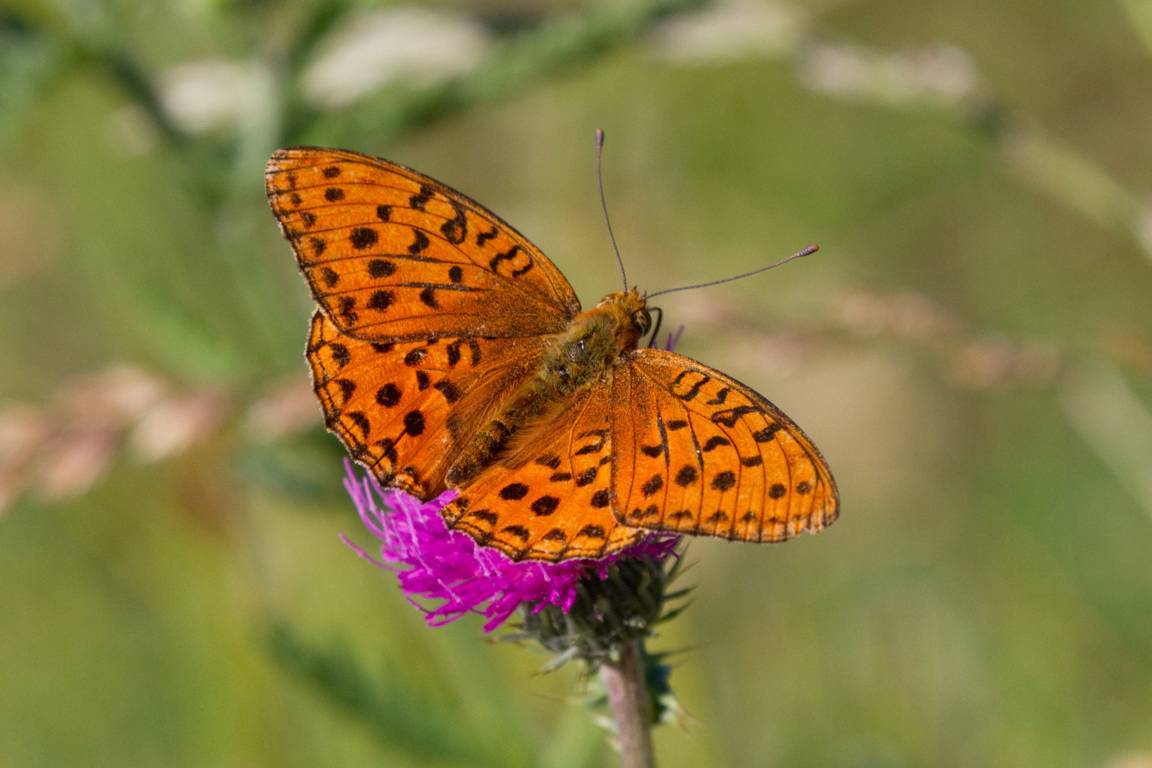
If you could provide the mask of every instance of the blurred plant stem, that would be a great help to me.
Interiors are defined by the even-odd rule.
[[[615,46],[634,39],[658,22],[674,14],[704,6],[707,0],[648,0],[644,2],[605,3],[578,14],[543,23],[537,28],[517,35],[501,46],[497,46],[484,62],[466,74],[423,88],[387,88],[378,96],[358,103],[349,108],[329,113],[317,113],[297,103],[286,122],[289,133],[303,135],[305,143],[323,141],[350,144],[369,134],[375,143],[385,144],[417,126],[503,99],[563,70],[602,54]]]
[[[1136,240],[1147,258],[1152,259],[1152,238],[1147,220],[1150,214],[1146,206],[1104,167],[1085,154],[1036,128],[1018,128],[1007,133],[1001,142],[1008,163],[1018,178],[1054,200],[1100,226]]]
[[[1121,0],[1120,5],[1122,9],[1127,15],[1129,20],[1135,31],[1150,53],[1152,53],[1152,4],[1145,0]]]
[[[1084,364],[1072,372],[1061,392],[1061,404],[1069,422],[1083,440],[1117,479],[1141,505],[1148,516],[1152,519],[1152,467],[1149,462],[1152,452],[1152,414],[1127,383],[1121,373],[1113,366],[1100,362],[1093,364]]]
[[[655,764],[651,735],[652,716],[650,710],[643,651],[642,640],[636,639],[620,648],[619,658],[603,663],[600,667],[599,673],[615,722],[618,747],[623,768],[653,768]]]

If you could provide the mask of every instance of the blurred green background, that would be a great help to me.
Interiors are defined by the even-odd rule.
[[[691,0],[435,2],[42,0],[0,4],[0,767],[337,765],[600,766],[614,759],[583,706],[577,669],[536,676],[545,657],[484,639],[477,619],[429,630],[386,575],[358,560],[336,538],[343,531],[368,544],[340,487],[340,446],[323,431],[301,358],[311,302],[263,198],[262,163],[274,147],[304,143],[350,147],[414,166],[485,202],[542,246],[590,305],[619,282],[595,193],[593,129],[607,130],[606,187],[630,276],[649,290],[746,271],[816,240],[821,254],[747,282],[666,297],[667,321],[688,326],[681,350],[753,384],[802,424],[823,449],[840,481],[844,517],[826,533],[778,547],[692,542],[697,602],[650,645],[679,651],[673,681],[686,717],[656,734],[661,766],[1152,766],[1152,5],[1145,0],[697,2]]]

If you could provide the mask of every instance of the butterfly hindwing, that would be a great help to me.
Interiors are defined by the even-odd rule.
[[[266,189],[271,206],[319,305],[342,333],[374,341],[393,342],[450,336],[517,337],[560,332],[581,308],[566,278],[534,245],[490,211],[464,195],[424,175],[385,160],[342,150],[294,148],[276,151],[266,165]]]
[[[622,521],[631,526],[752,541],[780,542],[804,531],[817,531],[834,522],[839,512],[837,488],[825,461],[804,433],[778,409],[752,389],[722,373],[683,356],[661,350],[643,349],[625,353],[626,362],[616,367],[613,383],[612,437],[616,450],[613,479],[615,509]]]
[[[323,312],[314,313],[307,351],[314,389],[321,402],[329,428],[340,438],[354,459],[368,468],[383,485],[399,488],[427,500],[445,489],[444,476],[455,454],[479,428],[486,404],[513,389],[537,368],[542,342],[538,337],[510,339],[445,338],[406,342],[372,342],[345,336]]]
[[[611,467],[613,452],[610,430],[610,388],[605,380],[578,393],[573,400],[555,409],[555,417],[532,431],[513,452],[511,461],[497,461],[462,488],[460,497],[442,511],[449,526],[469,534],[482,544],[494,547],[513,558],[552,561],[576,558],[598,558],[636,542],[645,532],[619,524],[611,509]]]

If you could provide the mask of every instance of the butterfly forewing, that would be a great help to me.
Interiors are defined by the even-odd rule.
[[[816,531],[832,523],[839,513],[836,485],[824,460],[802,431],[772,404],[741,382],[678,354],[648,348],[627,353],[625,362],[615,368],[613,383],[612,437],[616,450],[613,480],[616,513],[626,525],[752,541],[783,541],[803,531]]]
[[[397,487],[426,500],[445,489],[444,476],[454,456],[480,426],[486,403],[496,401],[537,370],[542,341],[539,337],[511,339],[442,338],[410,342],[371,342],[346,336],[321,312],[314,313],[307,351],[315,391],[321,402],[329,428],[340,438],[354,459],[369,468],[384,485]]]
[[[601,557],[634,543],[645,531],[619,524],[611,509],[611,467],[613,452],[610,429],[610,389],[606,380],[579,393],[571,401],[558,404],[553,418],[529,432],[512,453],[512,460],[494,464],[460,490],[462,495],[444,511],[448,524],[514,558],[553,561],[564,559]]]
[[[388,342],[448,336],[513,337],[553,333],[563,329],[581,307],[571,287],[559,270],[522,235],[474,201],[434,180],[388,161],[351,152],[297,147],[276,151],[266,166],[266,187],[270,203],[317,301],[341,332],[360,338]]]

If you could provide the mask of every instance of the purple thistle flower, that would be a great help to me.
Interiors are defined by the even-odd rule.
[[[534,615],[553,605],[568,614],[578,597],[578,585],[591,574],[602,580],[608,578],[610,566],[622,560],[642,558],[660,562],[674,553],[681,537],[667,534],[650,534],[634,545],[600,559],[581,559],[558,562],[513,561],[497,549],[480,546],[470,535],[448,529],[439,511],[457,496],[452,489],[427,502],[400,491],[385,489],[368,473],[358,474],[352,462],[346,459],[344,484],[367,530],[381,542],[379,558],[373,557],[342,534],[343,542],[370,563],[395,573],[409,602],[424,613],[429,626],[441,626],[474,612],[485,616],[484,632],[493,632],[523,605]],[[683,326],[668,336],[665,348],[671,350],[683,332]]]
[[[430,627],[443,625],[472,612],[486,616],[485,633],[495,630],[524,604],[535,614],[553,605],[568,613],[577,597],[579,581],[593,574],[605,580],[610,565],[624,558],[649,558],[660,561],[672,554],[680,537],[654,534],[621,551],[596,560],[572,560],[555,563],[512,560],[498,550],[478,545],[468,534],[448,529],[439,511],[455,497],[456,491],[447,491],[428,503],[401,491],[383,489],[371,475],[358,473],[352,463],[345,459],[346,475],[344,482],[366,528],[381,542],[379,558],[373,557],[342,535],[343,542],[372,564],[395,573],[408,601],[423,612]]]

